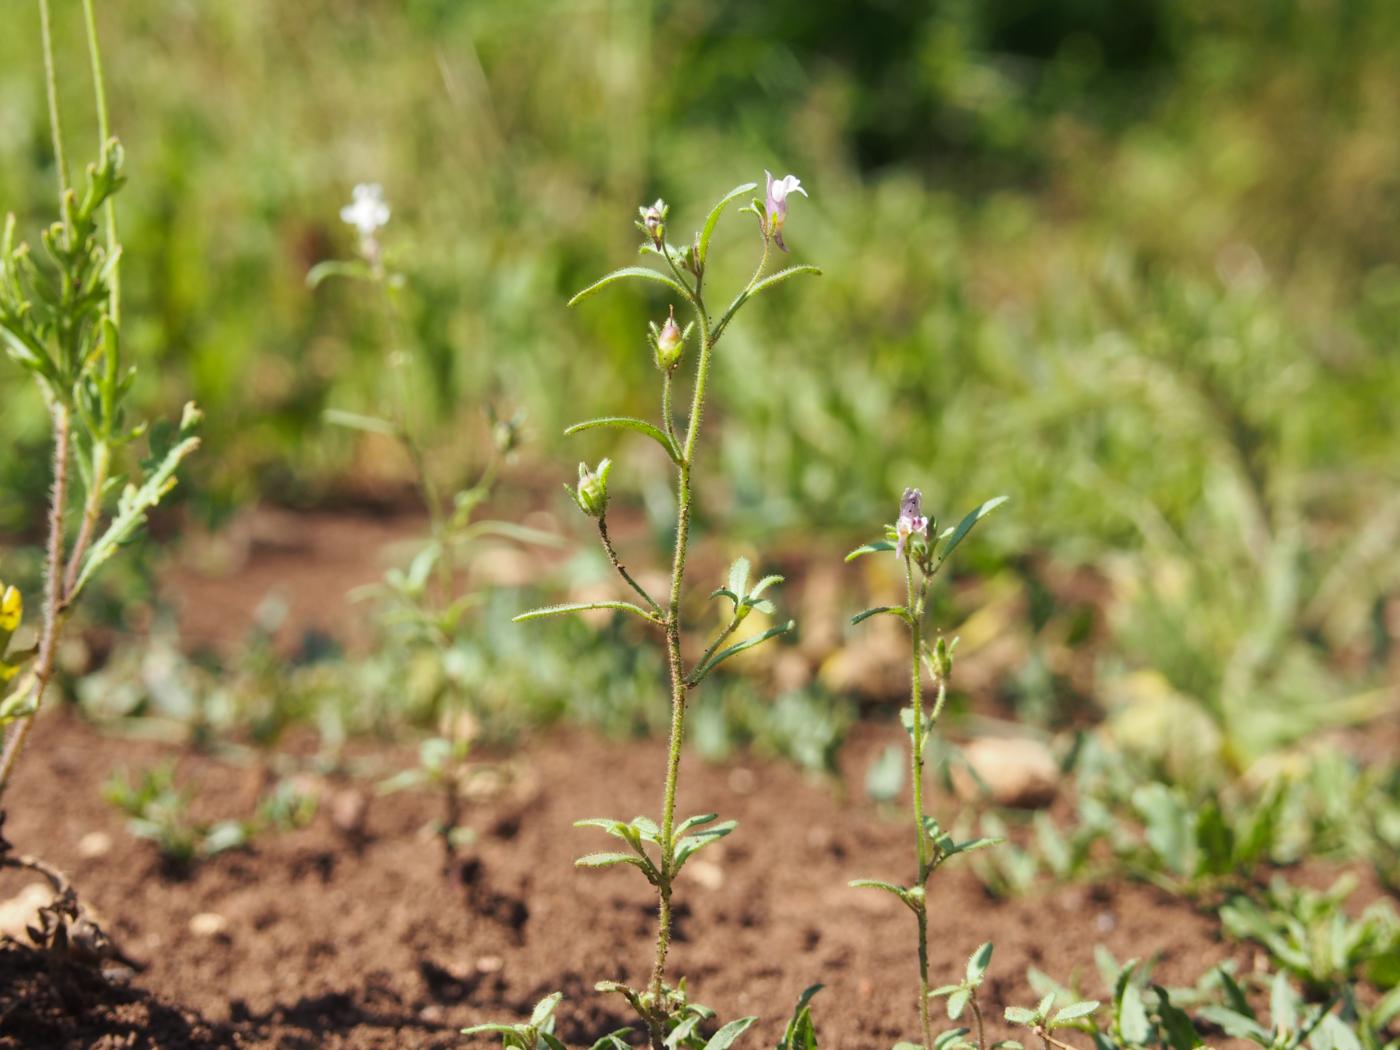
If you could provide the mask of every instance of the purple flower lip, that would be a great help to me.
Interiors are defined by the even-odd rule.
[[[896,524],[897,539],[896,548],[896,556],[903,559],[906,541],[913,535],[919,535],[927,539],[929,520],[922,514],[921,503],[921,490],[914,488],[906,488],[902,497],[899,517]]]
[[[770,171],[764,170],[767,181],[765,211],[769,234],[780,249],[785,252],[788,250],[783,240],[782,230],[787,214],[787,199],[790,194],[796,192],[808,197],[806,190],[801,187],[800,181],[796,176],[789,174],[780,179],[775,180]]]

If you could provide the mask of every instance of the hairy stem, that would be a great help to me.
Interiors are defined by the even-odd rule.
[[[63,605],[63,579],[64,549],[63,520],[67,499],[70,426],[68,409],[57,398],[51,401],[52,424],[54,436],[53,479],[49,512],[47,552],[45,575],[44,620],[31,690],[30,711],[18,721],[6,741],[0,764],[0,796],[2,796],[31,729],[54,671],[55,658],[65,612]]]
[[[700,352],[686,437],[678,470],[677,495],[677,523],[670,592],[666,620],[666,643],[672,690],[672,715],[663,804],[661,835],[662,862],[656,955],[650,987],[656,1009],[660,1008],[671,929],[672,860],[674,847],[675,802],[688,689],[680,644],[680,611],[693,499],[691,473],[700,430],[713,345],[707,312],[701,299],[692,300],[701,330]]]
[[[926,830],[923,803],[923,768],[924,716],[920,654],[922,638],[922,595],[916,605],[913,563],[910,555],[906,550],[905,559],[906,582],[912,646],[910,711],[911,715],[911,753],[912,805],[916,834],[918,869],[918,887],[925,890],[929,871],[928,835]],[[918,953],[920,973],[920,1016],[926,1049],[932,1050],[933,1040],[929,1008],[929,974],[927,931],[927,907],[925,902],[916,913],[918,928]]]
[[[983,1016],[974,991],[970,996],[969,1001],[975,1020],[977,1035],[978,1046],[979,1050],[986,1050],[986,1043]]]
[[[646,603],[650,609],[659,616],[664,615],[661,607],[641,585],[631,576],[621,562],[607,530],[605,513],[597,519],[600,536],[605,550],[613,566],[622,578]]]

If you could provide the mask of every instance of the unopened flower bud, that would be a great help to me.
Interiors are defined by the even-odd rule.
[[[685,334],[676,321],[673,307],[667,320],[655,335],[655,358],[657,366],[664,371],[670,370],[680,361],[684,348]]]
[[[941,635],[934,646],[932,663],[934,671],[938,678],[946,681],[951,674],[953,666],[953,653],[956,647],[957,639],[950,647]]]
[[[607,482],[612,465],[610,459],[603,459],[595,470],[590,470],[585,463],[580,463],[577,489],[573,493],[576,503],[583,512],[591,517],[600,518],[605,514],[608,500]]]
[[[492,440],[500,456],[510,456],[520,445],[521,417],[518,413],[508,418],[497,418],[492,421]]]
[[[652,205],[640,207],[639,212],[642,220],[637,224],[647,235],[655,247],[661,248],[664,242],[665,228],[665,222],[669,209],[667,204],[659,197]]]

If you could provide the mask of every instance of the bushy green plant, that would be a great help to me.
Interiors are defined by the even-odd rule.
[[[55,672],[57,649],[64,625],[87,586],[120,549],[138,538],[150,513],[173,488],[177,468],[198,446],[199,411],[188,404],[178,425],[162,421],[150,427],[132,420],[128,405],[134,370],[122,364],[121,248],[117,234],[115,196],[125,182],[123,149],[110,134],[101,59],[91,0],[83,4],[99,129],[98,161],[88,166],[81,187],[72,186],[61,122],[49,4],[40,0],[41,34],[60,217],[41,233],[42,256],[36,258],[27,243],[18,240],[15,216],[7,217],[0,249],[0,337],[9,358],[31,377],[48,415],[53,447],[42,613],[37,646],[7,664],[0,716],[6,735],[0,766],[0,793],[7,787]],[[144,434],[149,451],[138,465],[129,463],[131,446]],[[19,598],[11,596],[7,617],[19,621]],[[70,518],[77,526],[70,540]]]

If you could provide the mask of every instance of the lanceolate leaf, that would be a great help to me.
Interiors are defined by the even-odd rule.
[[[821,269],[811,265],[798,265],[778,271],[757,282],[749,292],[749,296],[756,295],[795,276],[803,274],[821,275]]]
[[[845,561],[849,562],[866,554],[895,550],[894,544],[884,540],[879,540],[864,545],[853,550],[846,556]]]
[[[662,446],[671,460],[678,464],[682,461],[680,452],[661,429],[646,421],[632,417],[601,417],[574,424],[564,431],[566,437],[592,428],[607,427],[627,429],[649,436]]]
[[[651,613],[632,603],[617,601],[602,601],[597,602],[569,603],[538,608],[516,615],[512,622],[520,622],[571,613],[601,609],[632,612],[652,622],[657,622],[657,618]]]
[[[380,418],[337,409],[326,409],[322,415],[324,421],[331,424],[361,431],[395,437],[400,435],[399,428],[389,421]]]
[[[753,1015],[730,1022],[722,1027],[705,1045],[705,1050],[728,1050],[740,1036],[758,1019]]]
[[[695,670],[690,679],[691,684],[696,684],[711,672],[714,668],[727,659],[774,637],[792,630],[796,621],[789,620],[784,624],[772,627],[760,634],[735,644],[719,652],[703,666]]]
[[[182,461],[199,447],[200,439],[192,435],[185,437],[168,450],[139,487],[129,485],[120,497],[116,514],[105,532],[90,548],[77,581],[69,596],[69,602],[79,594],[97,571],[124,545],[130,542],[146,521],[148,512],[155,507],[176,484],[175,474]],[[185,419],[180,430],[188,435],[198,423],[199,415],[192,405],[187,405]]]
[[[856,625],[876,615],[887,613],[895,615],[908,622],[909,616],[907,609],[903,606],[881,606],[866,609],[851,618],[851,625]]]
[[[687,290],[671,277],[650,268],[638,266],[630,266],[614,271],[582,290],[569,300],[568,306],[573,306],[616,281],[631,278],[651,281],[666,285],[677,294],[685,298],[690,298]]]
[[[707,257],[709,244],[715,228],[725,208],[735,200],[757,189],[757,183],[746,183],[735,188],[725,195],[713,208],[706,220],[699,237],[698,255],[700,263],[704,264]]]
[[[940,564],[945,561],[978,522],[992,511],[1007,501],[1008,497],[1000,496],[985,502],[980,506],[966,515],[959,523],[953,531],[937,557]]]

